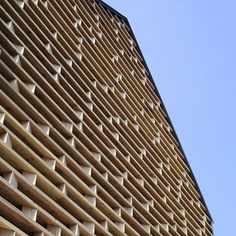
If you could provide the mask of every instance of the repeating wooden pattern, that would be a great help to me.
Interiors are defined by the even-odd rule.
[[[211,221],[197,188],[172,129],[139,50],[136,41],[132,36],[130,27],[125,20],[98,1],[80,0],[2,0],[0,14],[1,41],[0,88],[0,235],[54,235],[58,236],[77,235],[115,235],[202,236],[213,236]]]

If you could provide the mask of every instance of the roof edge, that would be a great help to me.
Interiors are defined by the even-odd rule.
[[[193,172],[186,155],[184,151],[180,141],[175,130],[172,122],[166,109],[162,99],[156,85],[151,73],[148,67],[145,59],[140,48],[133,31],[131,26],[128,20],[128,18],[123,15],[107,4],[104,1],[100,0],[95,0],[96,2],[100,4],[107,9],[111,11],[111,13],[115,14],[116,15],[120,18],[124,20],[128,27],[129,27],[131,36],[135,42],[138,51],[143,60],[143,63],[150,76],[151,81],[155,88],[156,95],[157,95],[161,102],[161,106],[163,110],[166,114],[166,118],[171,127],[173,131],[172,132],[173,135],[177,141],[179,145],[180,150],[182,153],[184,157],[184,160],[186,164],[190,171],[189,173],[191,178],[192,178],[196,186],[196,188],[200,195],[200,199],[202,203],[206,209],[206,212],[208,216],[212,223],[213,223],[213,220],[209,210],[206,203],[199,186]]]
[[[96,1],[99,5],[99,3],[107,9],[111,11],[112,13],[116,15],[120,18],[127,22],[128,22],[128,21],[127,17],[126,17],[119,12],[117,11],[113,8],[104,2],[105,1],[99,0],[95,0],[95,3]]]

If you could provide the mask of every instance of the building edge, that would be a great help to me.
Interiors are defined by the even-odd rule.
[[[206,209],[206,213],[212,223],[214,223],[213,219],[210,212],[208,208],[205,200],[198,184],[193,172],[186,155],[181,144],[169,115],[161,97],[154,80],[150,71],[148,67],[145,59],[137,41],[135,35],[129,22],[127,17],[123,15],[113,8],[103,1],[101,0],[94,0],[99,4],[101,4],[104,8],[108,9],[112,13],[116,15],[120,18],[126,23],[129,28],[131,37],[132,37],[136,45],[138,51],[143,60],[143,63],[145,68],[149,74],[149,76],[153,85],[154,86],[156,95],[157,95],[161,102],[161,107],[166,114],[166,118],[172,130],[172,133],[178,143],[179,147],[180,150],[184,157],[184,161],[189,169],[190,170],[189,174],[193,181],[194,181],[196,188],[200,195],[200,199],[202,203]]]

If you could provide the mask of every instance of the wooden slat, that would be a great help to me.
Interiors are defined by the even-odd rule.
[[[172,235],[213,236],[211,222],[201,201],[201,197],[191,176],[178,142],[174,136],[160,99],[155,92],[155,88],[126,20],[98,1],[76,0],[67,0],[61,1],[49,0],[7,1],[3,0],[1,5],[0,36],[1,44],[0,85],[0,171],[2,184],[0,188],[1,196],[0,200],[1,212],[4,218],[0,217],[0,235],[22,235],[30,233],[36,235],[147,235]]]

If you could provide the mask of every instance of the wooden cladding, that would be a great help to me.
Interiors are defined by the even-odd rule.
[[[58,236],[77,235],[113,235],[204,236],[212,236],[211,220],[207,213],[179,146],[149,75],[127,22],[121,17],[101,3],[87,0],[2,0],[0,11],[1,44],[0,85],[0,235],[54,235]]]

